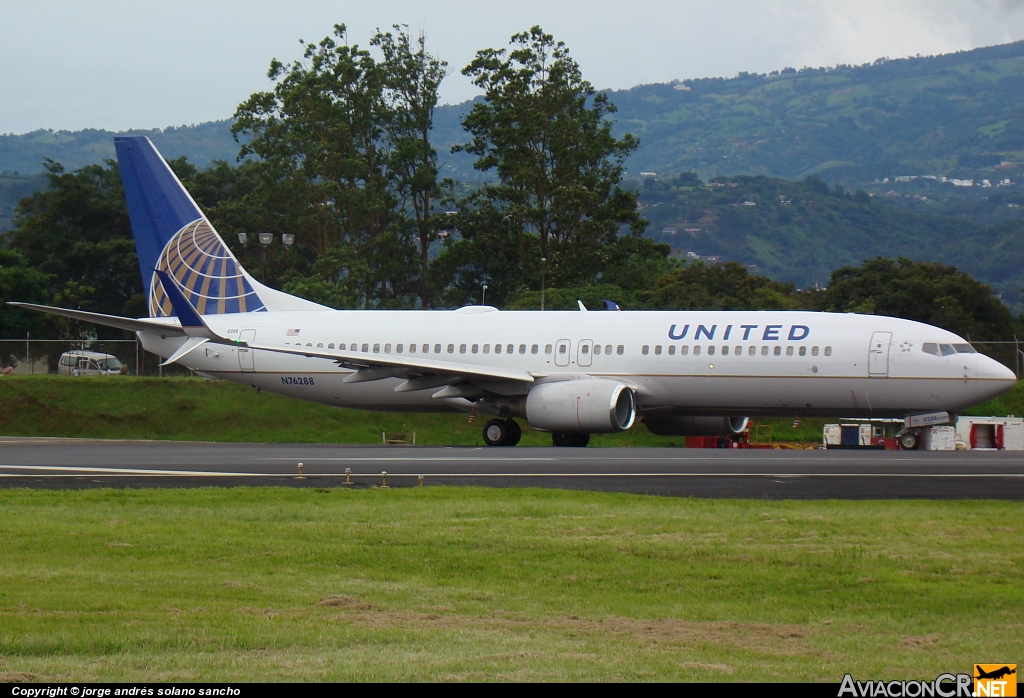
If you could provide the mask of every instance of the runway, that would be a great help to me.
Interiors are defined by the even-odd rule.
[[[453,485],[480,485],[498,487],[536,486],[680,496],[813,499],[918,498],[954,499],[971,498],[1024,500],[1024,454],[1017,452],[972,451],[960,452],[729,450],[630,448],[526,448],[370,446],[343,446],[319,444],[243,444],[149,441],[121,441],[0,437],[0,487],[46,488],[256,486],[366,487],[383,485],[386,470],[388,487],[420,486]],[[298,476],[298,463],[303,463],[303,478]]]

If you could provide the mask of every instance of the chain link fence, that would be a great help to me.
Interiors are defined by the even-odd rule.
[[[23,339],[0,339],[0,372],[11,375],[58,374],[61,357],[68,352],[94,352],[115,357],[121,365],[120,374],[139,376],[165,376],[192,375],[189,370],[176,365],[160,367],[163,358],[146,353],[137,339],[123,339],[119,340],[101,339],[70,340],[62,339],[38,339],[30,336]],[[65,366],[65,373],[73,373],[73,366]]]

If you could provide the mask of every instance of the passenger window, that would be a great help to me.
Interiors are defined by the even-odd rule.
[[[317,344],[317,348],[324,348],[324,344],[322,342]]]
[[[546,344],[545,346],[544,353],[549,356],[552,352],[552,345],[550,344]]]
[[[655,355],[661,355],[662,353],[662,346],[660,345],[656,345],[655,348]]]
[[[598,344],[594,346],[594,355],[601,355],[601,345]]]
[[[742,351],[743,351],[741,346],[737,346],[736,348],[735,346],[734,354],[738,356],[742,356]]]
[[[409,349],[410,353],[416,353],[417,349],[417,345],[413,344],[409,344]]]
[[[451,354],[454,353],[455,348],[454,344],[449,344],[447,347],[447,353]]]
[[[757,350],[756,346],[751,345],[748,349],[748,355],[751,356],[755,356],[757,352]]]
[[[526,352],[526,346],[525,344],[521,344],[519,348],[519,353],[521,354],[525,354]]]
[[[807,352],[807,350],[806,346],[801,346],[799,349],[799,355],[802,356],[806,356]]]
[[[361,351],[365,353],[369,351],[369,346],[367,343],[363,343]]]
[[[422,347],[422,353],[429,353],[430,351],[430,345],[428,344],[423,344]],[[436,345],[436,353],[440,353],[440,345]]]
[[[794,350],[793,346],[787,346],[786,349],[786,355],[789,356],[793,356],[794,354]]]
[[[334,349],[335,347],[334,343],[329,343],[327,348],[330,349]]]
[[[765,346],[764,345],[761,349],[761,355],[766,357],[769,353],[769,347]]]
[[[495,344],[494,350],[495,354],[501,354],[502,352],[502,345],[500,344]],[[487,344],[485,345],[485,351],[486,349]]]
[[[775,346],[773,352],[775,356],[781,356],[781,346]]]
[[[676,351],[676,346],[671,344],[668,348],[668,355],[673,356],[671,355],[675,355]]]
[[[390,343],[386,344],[385,343],[384,352],[387,353],[391,353],[391,351],[392,347]]]
[[[306,343],[307,348],[308,347],[312,347],[312,343]]]
[[[485,354],[489,354],[490,352],[490,345],[488,344],[484,344],[483,347],[483,353]]]
[[[689,353],[689,346],[687,345],[682,345],[680,348],[680,355],[688,355]]]
[[[723,356],[725,356],[729,355],[729,347],[727,346],[723,346],[721,352]]]
[[[581,353],[585,355],[589,353],[589,349],[588,345],[584,344],[580,348]]]
[[[832,347],[830,346],[826,346],[824,350],[824,356],[829,357],[827,356],[831,356],[832,352]]]
[[[643,345],[642,350],[642,355],[648,355],[649,353],[649,346],[647,345]]]
[[[531,348],[531,353],[535,355],[538,354],[539,349],[539,345],[535,344],[533,344]]]
[[[948,356],[956,353],[956,351],[951,344],[940,344],[940,350],[942,356]]]
[[[461,344],[459,348],[459,353],[464,355],[467,351],[467,345],[465,344]]]
[[[612,353],[612,345],[605,345],[605,354],[607,355],[611,355]]]
[[[813,346],[811,350],[811,355],[814,356],[818,356],[819,352],[819,347],[817,346]]]
[[[714,356],[716,352],[716,347],[713,345],[709,345],[707,353],[708,356]]]
[[[701,354],[701,346],[699,345],[695,345],[693,349],[693,354],[696,356]]]
[[[514,352],[514,345],[509,343],[506,347],[506,353],[509,354],[513,354]]]
[[[471,350],[472,353],[475,354],[479,353],[479,345],[477,344],[473,344]]]
[[[567,348],[568,348],[566,344],[562,344],[558,347],[559,350],[559,354],[563,354],[563,355],[567,353]]]
[[[396,353],[400,354],[403,353],[404,345],[399,343],[396,347]]]
[[[380,344],[374,344],[373,348],[373,352],[376,353],[380,353]]]
[[[624,354],[624,345],[618,345],[616,351],[617,355],[621,355],[620,356]]]
[[[438,354],[441,353],[442,349],[442,345],[438,344],[434,344],[434,353]],[[449,353],[451,353],[451,349],[449,349]]]
[[[970,344],[954,344],[953,346],[957,353],[977,353]]]

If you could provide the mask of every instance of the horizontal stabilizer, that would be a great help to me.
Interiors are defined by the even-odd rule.
[[[141,331],[154,333],[163,336],[184,336],[186,333],[173,318],[167,318],[163,320],[153,319],[137,319],[34,304],[17,302],[7,302],[8,305],[24,308],[50,314],[130,331]]]

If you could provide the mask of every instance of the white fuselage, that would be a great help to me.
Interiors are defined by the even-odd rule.
[[[639,410],[672,407],[674,414],[715,415],[898,416],[944,410],[952,413],[1006,391],[1016,381],[1012,371],[979,353],[926,354],[923,345],[967,345],[965,340],[947,331],[917,322],[880,316],[784,311],[676,311],[572,312],[500,311],[484,307],[469,307],[454,311],[337,311],[267,312],[203,316],[212,330],[225,337],[263,345],[340,349],[376,357],[415,357],[529,371],[539,383],[585,376],[616,379],[634,387]],[[366,409],[405,411],[448,411],[472,409],[471,403],[461,398],[434,398],[437,388],[397,393],[401,378],[352,383],[343,381],[352,372],[332,360],[211,344],[190,353],[180,362],[193,370],[267,391],[318,403]],[[169,357],[185,339],[139,332],[145,350]],[[493,390],[524,394],[531,384],[501,384]]]

